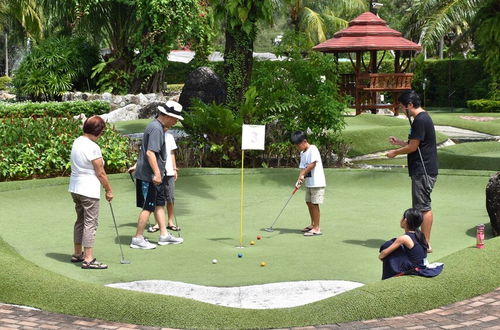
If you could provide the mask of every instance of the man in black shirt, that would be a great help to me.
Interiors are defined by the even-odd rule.
[[[401,154],[407,154],[408,167],[410,176],[412,181],[412,201],[413,207],[421,211],[423,216],[423,220],[421,228],[429,245],[428,253],[433,251],[430,245],[430,237],[433,220],[431,205],[431,193],[437,178],[438,172],[436,138],[434,125],[430,116],[421,106],[420,97],[413,91],[406,91],[399,96],[398,101],[405,109],[407,116],[413,118],[407,142],[400,140],[393,136],[388,137],[391,144],[400,146],[400,148],[389,151],[386,155],[391,158]]]

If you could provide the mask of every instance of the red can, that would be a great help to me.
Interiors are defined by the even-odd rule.
[[[480,224],[476,226],[476,248],[484,248],[484,228],[485,228],[484,224]]]

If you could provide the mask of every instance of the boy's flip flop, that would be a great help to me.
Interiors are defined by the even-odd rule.
[[[317,232],[309,231],[307,232],[306,232],[302,235],[307,236],[318,236],[323,234],[321,232]]]
[[[181,228],[174,225],[170,226],[167,226],[166,228],[173,231],[180,231],[181,229]]]
[[[310,226],[303,228],[305,229],[300,230],[305,233],[306,232],[310,232],[308,231],[312,230],[312,227],[308,227]]]

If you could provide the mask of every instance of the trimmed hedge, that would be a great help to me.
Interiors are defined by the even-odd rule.
[[[465,107],[468,100],[487,98],[490,90],[491,77],[484,71],[483,64],[480,59],[448,59],[444,60],[426,60],[423,64],[423,74],[416,76],[412,83],[413,87],[423,98],[422,79],[427,78],[426,99],[426,106],[443,107],[441,106]],[[449,99],[449,92],[454,92]],[[421,70],[421,68],[417,68],[416,71]]]
[[[94,115],[98,115],[108,113],[110,110],[110,104],[103,101],[92,101],[88,102],[84,101],[71,101],[67,102],[50,102],[32,103],[28,102],[18,103],[0,103],[0,117],[9,117],[13,115],[19,115],[25,118],[35,116],[39,116],[62,117],[67,118],[82,114],[88,117]]]
[[[499,112],[500,114],[500,100],[478,99],[480,100],[473,100],[467,101],[467,108],[468,108],[473,112]]]

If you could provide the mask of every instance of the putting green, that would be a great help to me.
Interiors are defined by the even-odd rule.
[[[381,265],[377,258],[379,245],[388,239],[400,234],[399,221],[402,211],[411,205],[410,182],[405,170],[372,170],[326,169],[327,185],[325,204],[321,205],[322,237],[303,237],[299,231],[309,220],[302,189],[294,196],[275,226],[276,232],[269,233],[262,230],[270,225],[290,195],[297,175],[297,169],[267,169],[247,170],[245,177],[243,250],[234,248],[239,244],[240,212],[240,170],[230,169],[183,169],[177,184],[176,214],[186,243],[174,246],[160,246],[153,251],[134,250],[127,247],[134,232],[138,211],[135,205],[135,189],[128,175],[122,174],[110,176],[115,196],[113,206],[126,259],[131,261],[131,265],[120,265],[120,252],[107,202],[102,202],[99,228],[97,234],[95,253],[100,260],[111,265],[107,271],[85,271],[67,261],[72,251],[72,229],[75,216],[72,202],[67,189],[67,178],[0,183],[0,198],[2,238],[28,260],[46,269],[81,281],[101,284],[151,279],[163,279],[204,285],[233,286],[285,281],[323,279],[348,280],[366,283],[380,281]],[[430,257],[431,262],[475,244],[475,225],[488,222],[484,201],[484,189],[491,172],[443,170],[433,194],[435,221],[432,240],[435,251]],[[159,235],[155,233],[147,235],[154,242]],[[258,267],[261,261],[267,261],[268,267]],[[220,260],[216,266],[210,262],[213,258]],[[256,240],[257,234],[262,234],[263,240]],[[257,244],[248,246],[251,239]],[[236,257],[241,251],[243,258]]]

